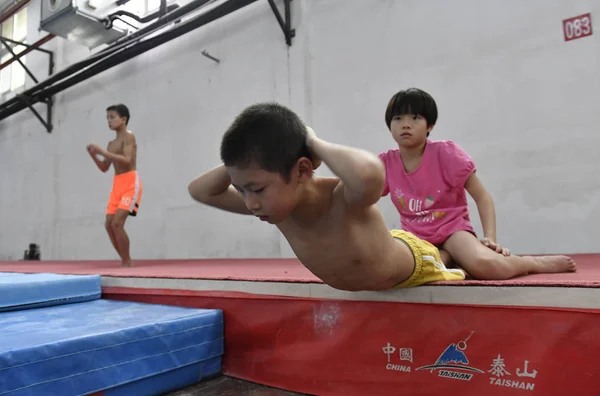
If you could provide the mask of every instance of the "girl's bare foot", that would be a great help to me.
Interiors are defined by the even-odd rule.
[[[568,256],[557,255],[558,256],[525,256],[524,258],[534,261],[534,269],[529,273],[551,273],[576,272],[576,265],[574,261]]]

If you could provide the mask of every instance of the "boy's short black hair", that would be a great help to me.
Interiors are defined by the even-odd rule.
[[[128,107],[123,104],[117,104],[107,107],[106,112],[111,111],[115,111],[121,117],[125,117],[126,119],[126,125],[127,125],[130,119],[130,113]]]
[[[392,97],[388,104],[385,114],[386,125],[390,128],[393,117],[404,114],[418,114],[425,118],[428,126],[432,126],[436,124],[438,116],[438,112],[436,103],[432,96],[423,90],[416,88],[410,88],[410,89],[399,91]]]
[[[235,119],[222,138],[220,153],[224,165],[245,168],[254,163],[264,170],[279,173],[285,180],[289,182],[290,173],[299,158],[305,157],[311,159],[310,154],[306,146],[306,126],[294,112],[282,105],[273,102],[254,104],[243,110]]]

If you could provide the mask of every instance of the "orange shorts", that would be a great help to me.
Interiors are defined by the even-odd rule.
[[[115,214],[119,208],[125,210],[132,216],[136,216],[139,206],[142,193],[142,185],[137,171],[132,171],[114,176],[113,185],[108,204],[106,214]]]

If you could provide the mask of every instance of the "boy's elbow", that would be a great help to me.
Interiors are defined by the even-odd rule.
[[[203,203],[206,203],[207,199],[207,195],[202,191],[201,187],[200,187],[197,179],[191,181],[188,185],[188,192],[192,198],[196,201]]]
[[[360,201],[362,205],[372,205],[379,201],[380,198],[385,185],[385,169],[382,163],[377,158],[377,160],[363,167],[361,178],[361,191],[358,195],[360,196]]]
[[[202,196],[199,192],[195,182],[197,181],[195,179],[188,184],[188,192],[191,197],[192,198],[197,201],[202,202]]]
[[[385,174],[385,168],[382,162],[377,158],[363,168],[363,172],[362,181],[369,191],[373,191],[378,198],[380,197],[382,192],[384,188],[386,175]]]

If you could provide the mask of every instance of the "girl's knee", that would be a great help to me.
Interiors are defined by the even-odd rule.
[[[508,275],[508,269],[506,261],[503,256],[493,257],[486,255],[475,258],[473,268],[469,272],[474,278],[482,280],[496,280],[507,279]]]

